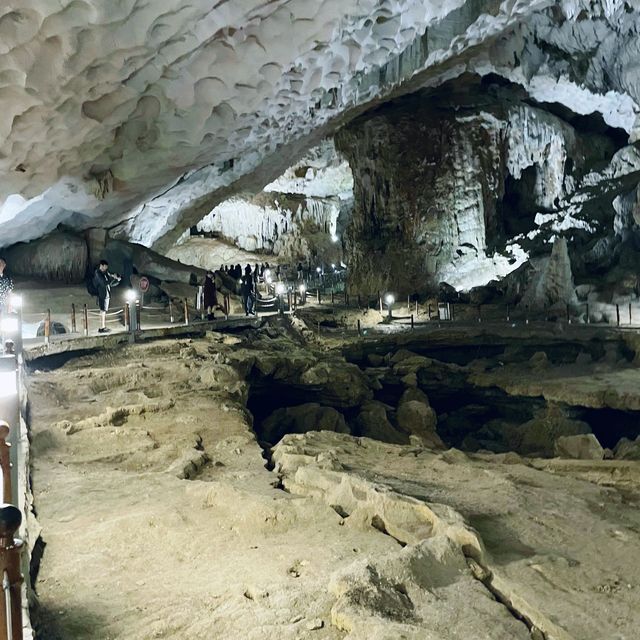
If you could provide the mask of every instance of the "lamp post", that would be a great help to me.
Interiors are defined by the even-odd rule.
[[[384,299],[388,309],[388,320],[390,321],[392,318],[392,305],[393,305],[395,301],[395,297],[391,293],[387,293]]]
[[[128,312],[129,324],[130,340],[133,342],[135,338],[135,331],[138,330],[139,326],[137,311],[137,292],[130,288],[125,295],[128,306],[129,314]]]

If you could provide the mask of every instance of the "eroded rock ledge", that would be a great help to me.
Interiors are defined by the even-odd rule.
[[[46,545],[38,582],[40,628],[49,639],[122,637],[134,640],[156,637],[228,638],[251,632],[249,637],[293,640],[308,633],[325,640],[405,637],[417,640],[467,637],[562,640],[591,640],[632,634],[640,621],[634,607],[640,582],[640,567],[628,553],[638,545],[639,463],[626,460],[592,461],[525,458],[514,453],[464,452],[405,431],[406,444],[393,444],[339,431],[363,424],[359,416],[365,410],[388,421],[375,435],[381,438],[400,426],[400,410],[390,406],[389,389],[402,389],[402,406],[437,402],[415,386],[435,385],[439,376],[492,376],[492,358],[473,358],[466,365],[444,362],[457,354],[436,338],[424,347],[440,351],[440,362],[388,342],[361,344],[345,350],[350,360],[369,359],[367,367],[346,362],[340,354],[306,344],[288,328],[271,327],[234,338],[211,333],[204,339],[162,341],[79,358],[54,371],[31,372],[34,495]],[[276,447],[262,441],[268,421],[253,408],[270,398],[272,406],[302,407],[308,423],[293,411],[287,417],[303,428],[336,429],[285,435]],[[559,360],[579,357],[573,344],[550,338],[540,348],[551,354],[548,363],[532,362],[563,374]],[[585,343],[604,379],[619,360],[597,340]],[[476,336],[476,355],[502,348],[496,335],[479,349]],[[494,386],[494,381],[473,379],[475,387]],[[638,377],[628,365],[625,375]]]

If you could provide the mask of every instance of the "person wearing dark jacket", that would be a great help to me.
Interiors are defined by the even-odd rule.
[[[99,306],[101,327],[98,329],[99,333],[107,333],[109,330],[106,326],[106,315],[109,309],[110,295],[111,288],[118,285],[121,280],[120,276],[109,273],[107,260],[101,260],[94,273],[93,280],[93,284],[97,294],[98,308]]]
[[[217,296],[217,291],[215,283],[214,275],[212,271],[207,271],[203,288],[203,305],[206,310],[208,321],[215,320],[214,311],[218,305]]]
[[[245,315],[254,314],[255,297],[254,288],[254,284],[250,266],[248,264],[241,279],[241,283],[240,290],[244,308],[245,310]]]

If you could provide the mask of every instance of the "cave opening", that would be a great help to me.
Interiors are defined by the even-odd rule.
[[[504,194],[501,204],[501,217],[505,234],[509,237],[527,233],[535,228],[535,217],[542,207],[537,203],[535,195],[538,170],[537,166],[531,165],[523,170],[519,179],[508,173],[504,183]]]

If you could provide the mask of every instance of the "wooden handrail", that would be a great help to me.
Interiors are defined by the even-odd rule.
[[[0,640],[22,640],[22,604],[21,599],[22,591],[21,586],[23,580],[20,569],[20,557],[23,544],[21,540],[15,538],[15,534],[20,526],[22,519],[20,509],[10,504],[1,504],[0,509],[0,578],[2,582],[2,606],[0,606]]]

